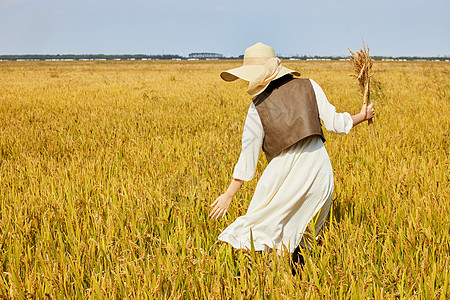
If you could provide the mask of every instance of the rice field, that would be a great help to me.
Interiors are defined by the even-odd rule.
[[[237,217],[245,212],[257,182],[267,162],[261,154],[256,176],[239,191],[225,218],[217,221],[208,219],[209,204],[227,188],[240,151],[242,129],[250,100],[244,82],[225,83],[219,77],[220,71],[241,65],[241,61],[154,61],[76,62],[0,62],[0,298],[11,299],[35,298],[228,299],[310,299],[450,299],[450,141],[450,64],[446,62],[375,62],[371,94],[377,113],[373,126],[359,125],[346,136],[326,133],[326,146],[334,168],[335,188],[329,223],[311,250],[304,252],[306,264],[298,276],[292,276],[288,261],[273,254],[237,251],[217,240],[217,235]],[[318,82],[339,112],[357,113],[363,103],[357,82],[349,75],[354,70],[350,62],[286,61],[285,65]]]

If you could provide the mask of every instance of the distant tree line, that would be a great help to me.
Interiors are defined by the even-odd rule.
[[[21,60],[42,60],[40,61],[49,60],[181,60],[194,58],[199,59],[217,58],[220,59],[242,59],[243,55],[236,57],[225,57],[221,54],[213,53],[191,53],[187,58],[176,54],[151,55],[137,54],[109,55],[103,54],[58,54],[54,55],[48,54],[4,55],[0,55],[0,60],[10,60],[14,61]],[[412,61],[423,60],[427,61],[442,60],[440,61],[450,60],[450,56],[439,57],[401,56],[400,57],[386,56],[373,56],[372,59],[377,60],[401,60]],[[293,56],[278,56],[282,59],[307,60],[344,60],[349,58],[349,56],[312,56],[302,55],[304,56],[295,55]]]
[[[0,60],[113,60],[117,59],[124,60],[133,59],[137,60],[148,59],[169,60],[174,59],[183,59],[180,55],[171,54],[155,55],[133,54],[116,55],[94,54],[58,54],[54,55],[48,54],[41,55],[31,54],[27,54],[25,55],[0,55]]]
[[[374,60],[395,60],[418,61],[423,60],[430,61],[439,60],[441,61],[450,60],[450,56],[440,57],[441,56],[436,57],[432,57],[410,56],[402,56],[398,57],[390,56],[372,56],[373,61]],[[278,56],[282,59],[288,59],[309,60],[342,60],[349,59],[350,56],[308,56],[304,55],[302,56],[289,56],[291,57]]]
[[[220,59],[225,57],[222,54],[216,53],[200,52],[202,53],[190,53],[188,57],[190,58],[203,59]]]

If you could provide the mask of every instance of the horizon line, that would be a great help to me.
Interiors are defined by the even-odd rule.
[[[184,59],[193,58],[197,58],[201,59],[203,58],[197,57],[190,55],[197,54],[206,54],[221,55],[219,56],[210,56],[212,57],[205,56],[204,58],[226,59],[242,59],[244,55],[232,56],[226,56],[219,53],[207,52],[194,52],[196,53],[191,53],[187,56],[173,53],[159,54],[148,54],[136,53],[132,54],[128,53],[121,54],[89,53],[77,54],[73,53],[43,54],[34,53],[20,54],[0,54],[0,57],[4,58],[11,57],[53,57],[76,56],[80,57],[87,56],[96,56],[119,57],[139,58],[172,57],[176,57]],[[351,55],[320,55],[316,54],[288,55],[277,54],[277,57],[284,58],[344,58],[351,57]],[[444,55],[425,56],[419,55],[399,55],[395,56],[391,55],[372,55],[371,58],[442,58],[450,58],[449,53]]]

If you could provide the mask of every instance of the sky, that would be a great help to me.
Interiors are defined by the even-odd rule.
[[[348,48],[355,50],[362,46],[361,33],[372,55],[395,56],[450,56],[450,0],[379,0],[375,1],[353,0],[281,0],[275,1],[257,0],[84,0],[0,0],[0,55],[11,54],[177,54],[185,56],[193,52],[214,52],[229,56],[243,55],[244,49],[260,41],[273,47],[279,56],[308,55],[326,55],[341,56],[348,55]]]

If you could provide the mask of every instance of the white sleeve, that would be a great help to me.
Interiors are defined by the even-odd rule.
[[[233,178],[246,181],[250,181],[254,176],[256,170],[257,164],[263,141],[264,133],[262,124],[256,109],[255,105],[251,102],[247,115],[242,136],[242,150],[238,161],[234,169]]]
[[[331,104],[328,101],[325,94],[319,85],[311,79],[310,80],[312,85],[315,92],[319,113],[319,116],[328,132],[343,134],[342,133],[348,134],[353,126],[353,121],[349,113],[346,112],[342,113],[337,113],[335,107]]]

